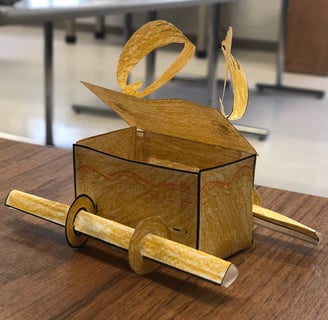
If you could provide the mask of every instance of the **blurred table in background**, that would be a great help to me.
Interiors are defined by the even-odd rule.
[[[119,14],[128,14],[138,12],[152,12],[164,9],[170,9],[188,7],[197,7],[200,5],[209,7],[208,26],[208,49],[209,61],[207,73],[209,95],[209,105],[212,105],[213,101],[217,100],[217,88],[216,84],[217,70],[217,47],[220,4],[235,0],[128,0],[124,1],[114,0],[105,0],[107,1],[95,0],[55,1],[30,1],[27,0],[19,2],[12,6],[0,6],[0,25],[42,23],[44,28],[44,65],[45,83],[44,88],[46,133],[45,138],[46,145],[54,145],[52,123],[53,125],[53,25],[55,21],[62,20],[73,20],[80,17],[101,17],[106,15]],[[148,75],[154,72],[152,61],[147,64],[148,70]]]

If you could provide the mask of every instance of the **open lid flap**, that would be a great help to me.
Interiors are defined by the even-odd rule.
[[[130,125],[141,129],[145,131],[150,131],[204,143],[247,152],[251,154],[256,154],[255,150],[249,143],[217,109],[203,106],[188,101],[177,99],[152,99],[148,100],[139,98],[84,82],[81,82],[108,106],[113,109],[116,113]]]

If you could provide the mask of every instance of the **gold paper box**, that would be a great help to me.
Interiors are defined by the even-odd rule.
[[[221,259],[251,246],[253,223],[314,244],[320,244],[321,233],[286,216],[262,207],[260,197],[254,188],[254,177],[256,153],[252,146],[243,138],[229,121],[240,119],[246,110],[248,95],[247,81],[241,65],[231,54],[232,28],[228,30],[226,37],[220,45],[226,61],[226,76],[219,110],[183,100],[171,99],[142,100],[141,98],[151,94],[171,79],[191,57],[195,48],[181,31],[168,22],[159,20],[148,23],[134,33],[121,52],[116,76],[123,93],[84,83],[88,88],[128,123],[128,128],[81,140],[74,145],[75,199],[70,206],[16,190],[9,192],[5,205],[64,226],[67,243],[74,248],[84,245],[90,236],[128,251],[130,268],[141,275],[158,268],[158,262],[203,278],[225,287],[229,286],[238,276],[238,270],[232,263]],[[156,80],[143,89],[140,81],[129,83],[130,71],[143,57],[156,48],[175,42],[184,44],[183,50],[169,68]],[[228,72],[230,74],[233,91],[233,104],[231,113],[226,116],[223,100]]]
[[[253,225],[252,210],[252,198],[256,153],[253,148],[218,110],[182,100],[144,100],[118,92],[88,84],[84,84],[121,116],[132,127],[81,140],[74,145],[75,197],[84,194],[89,195],[97,206],[97,214],[134,228],[143,219],[154,216],[160,216],[166,223],[170,231],[171,239],[220,257],[226,257],[251,246]]]

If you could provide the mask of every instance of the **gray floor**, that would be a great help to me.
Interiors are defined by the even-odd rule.
[[[328,196],[328,96],[320,100],[307,96],[269,93],[259,94],[254,89],[256,83],[275,83],[275,54],[266,52],[243,51],[232,51],[243,65],[249,82],[250,96],[247,113],[241,121],[242,124],[270,129],[270,137],[263,142],[251,136],[246,136],[259,153],[256,171],[256,183],[269,186],[324,196]],[[89,91],[80,84],[81,80],[97,84],[114,89],[118,89],[116,82],[116,67],[121,47],[121,39],[109,35],[105,41],[96,41],[90,33],[79,33],[78,44],[69,46],[63,41],[65,33],[56,30],[55,53],[55,107],[54,140],[57,147],[71,148],[72,144],[79,139],[124,127],[125,123],[117,117],[109,117],[84,114],[75,114],[71,109],[72,104],[85,104],[104,107]],[[43,78],[43,55],[42,29],[27,27],[1,27],[0,32],[0,132],[6,137],[15,135],[24,137],[31,141],[42,144],[44,139]],[[180,86],[171,83],[158,94],[168,97],[181,97],[207,105],[206,88]],[[328,78],[290,73],[284,73],[284,83],[291,86],[328,90]],[[196,76],[205,76],[208,61],[194,58],[183,70],[182,74]],[[158,53],[157,73],[161,73],[176,56],[175,52],[165,50]],[[142,62],[134,71],[133,77],[143,79],[144,66]],[[222,66],[218,72],[218,76],[223,76]],[[224,103],[229,107],[229,99]]]

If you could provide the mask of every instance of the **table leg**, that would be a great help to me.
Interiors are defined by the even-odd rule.
[[[106,35],[105,18],[105,16],[99,16],[101,17],[97,17],[96,16],[95,27],[94,35],[96,39],[104,39]]]
[[[123,35],[124,43],[126,43],[132,35],[133,33],[133,17],[132,13],[127,13],[126,15],[125,13],[124,20]]]
[[[220,5],[215,3],[208,11],[208,22],[209,20],[208,29],[208,68],[207,72],[208,76],[208,105],[216,107],[218,106],[218,97],[217,76],[218,54],[218,47],[217,43],[219,38],[219,33],[218,29],[220,17]]]
[[[207,9],[208,9],[206,5],[200,5],[198,8],[198,27],[196,55],[199,58],[205,58],[207,54],[207,48],[206,43],[207,45],[206,37],[207,31],[206,26],[207,28]]]
[[[153,51],[147,55],[146,58],[146,72],[145,83],[145,87],[149,86],[154,80],[155,78],[155,71],[156,59],[156,55],[155,51]],[[157,12],[158,11],[150,11],[147,16],[147,20],[150,21],[156,20],[158,15]]]
[[[47,145],[53,145],[53,130],[52,126],[53,118],[53,22],[44,22],[44,82],[45,88],[44,86],[45,94],[45,119],[46,137],[45,137]]]
[[[71,44],[77,43],[76,42],[76,24],[75,20],[70,20],[66,21],[66,35],[65,39],[66,43]]]

